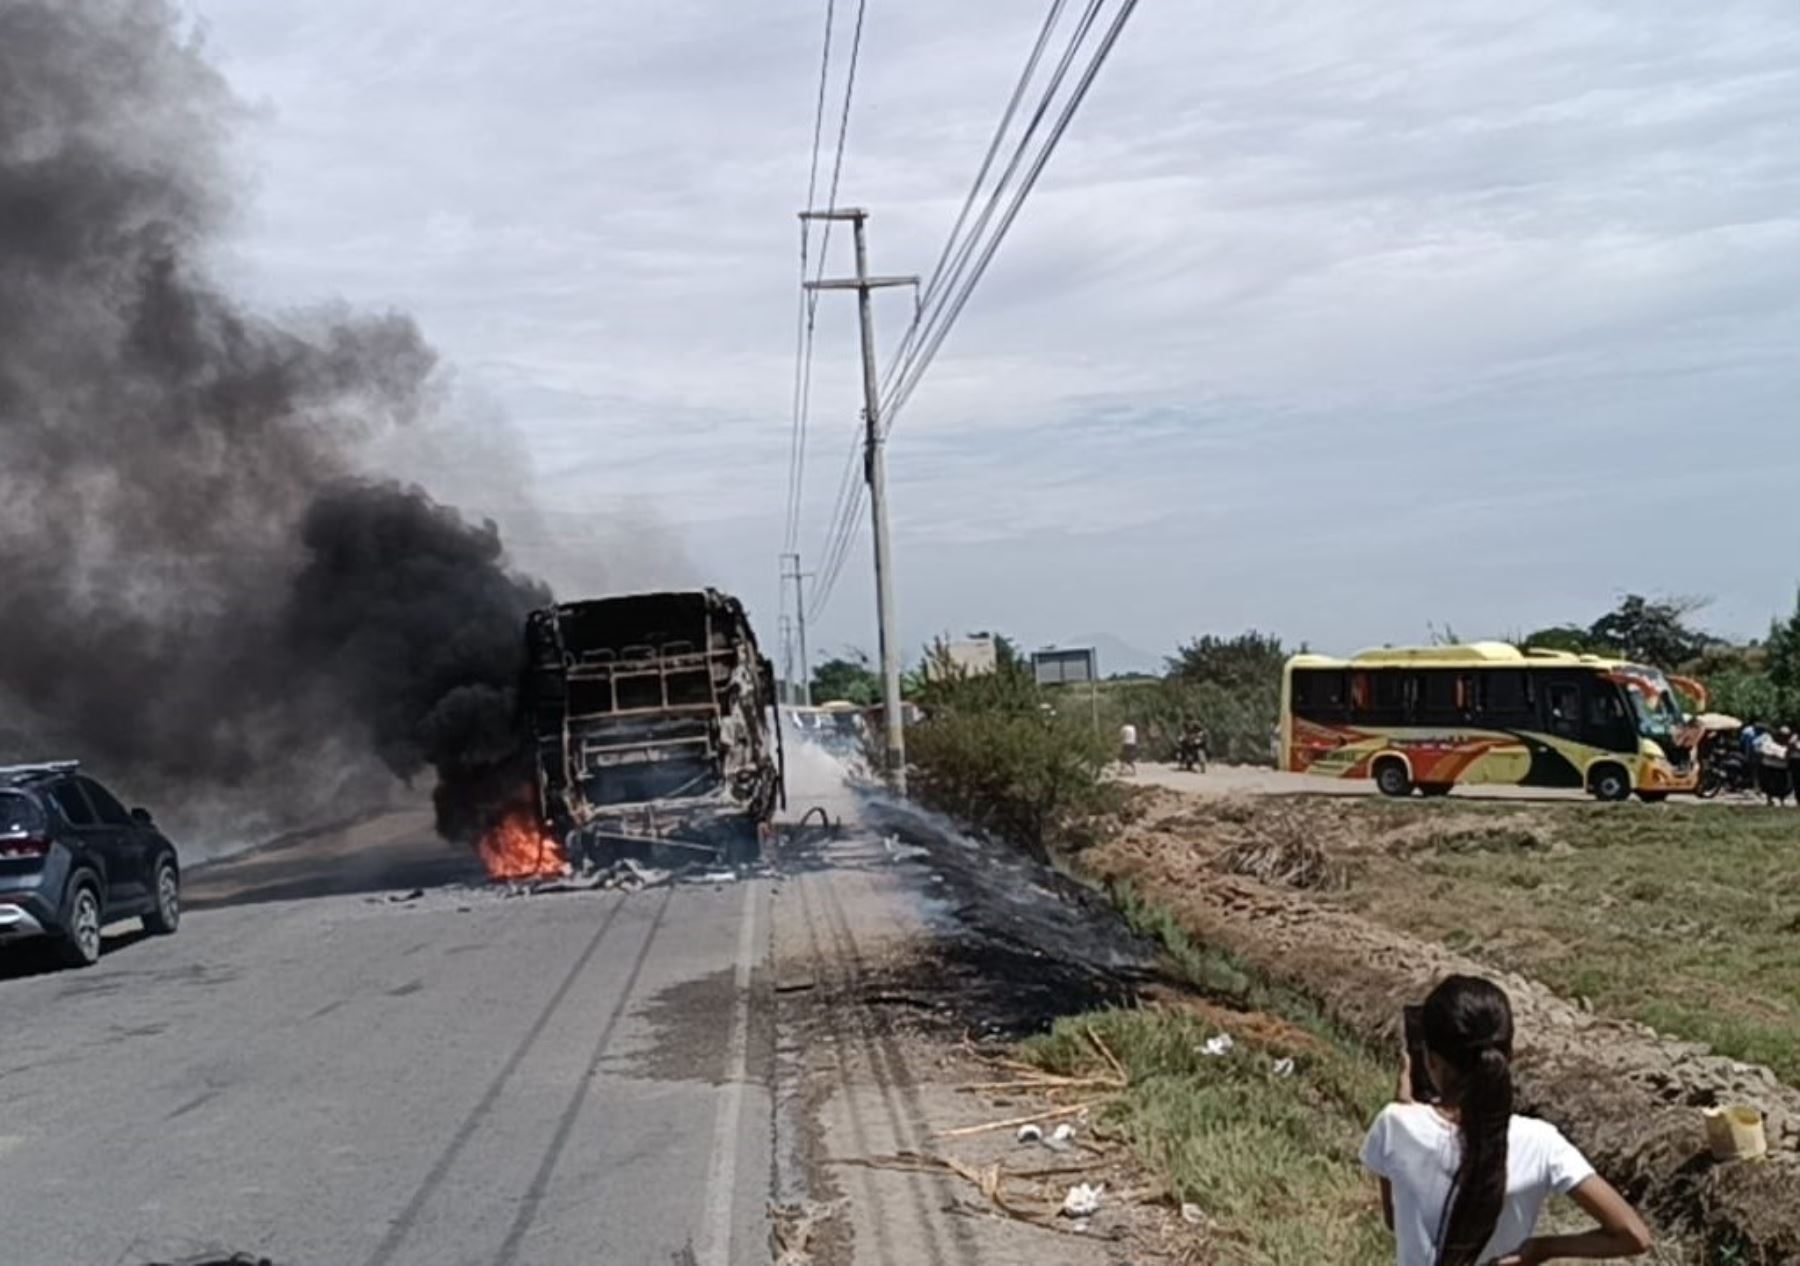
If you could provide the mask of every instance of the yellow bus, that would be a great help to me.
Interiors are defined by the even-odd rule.
[[[1618,660],[1483,641],[1466,645],[1372,650],[1346,660],[1302,653],[1287,661],[1282,688],[1280,768],[1335,778],[1372,778],[1387,796],[1442,795],[1460,783],[1584,789],[1601,800],[1659,800],[1697,787],[1698,767],[1679,702],[1668,678],[1659,670]]]

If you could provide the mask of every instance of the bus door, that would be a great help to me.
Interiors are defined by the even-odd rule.
[[[1585,742],[1608,751],[1636,754],[1638,748],[1638,736],[1632,713],[1622,685],[1606,676],[1595,674],[1586,679]]]
[[[1580,788],[1585,783],[1584,762],[1576,748],[1589,741],[1585,713],[1586,700],[1585,683],[1590,673],[1552,670],[1533,673],[1537,707],[1542,731],[1551,742],[1532,745],[1531,766],[1525,781],[1527,785]]]
[[[1544,673],[1538,682],[1539,702],[1544,730],[1554,738],[1574,743],[1583,742],[1585,728],[1583,717],[1584,695],[1584,673]]]

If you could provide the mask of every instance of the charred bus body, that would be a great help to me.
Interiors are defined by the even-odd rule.
[[[778,732],[771,722],[776,699],[772,666],[761,654],[741,604],[735,598],[709,590],[650,593],[563,604],[532,613],[526,626],[528,662],[523,700],[534,740],[541,813],[577,866],[655,852],[671,857],[732,862],[754,858],[783,791]]]

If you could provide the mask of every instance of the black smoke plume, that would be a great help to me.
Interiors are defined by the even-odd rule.
[[[0,0],[0,620],[0,758],[73,756],[179,823],[208,816],[227,834],[319,811],[378,760],[403,779],[432,767],[448,778],[439,798],[441,824],[462,835],[479,814],[457,796],[457,782],[477,783],[512,754],[511,706],[525,610],[548,597],[541,585],[512,574],[493,525],[473,525],[418,490],[365,479],[352,460],[360,444],[432,407],[436,359],[408,317],[330,312],[278,324],[246,310],[210,279],[206,254],[232,209],[220,144],[238,107],[168,0]]]

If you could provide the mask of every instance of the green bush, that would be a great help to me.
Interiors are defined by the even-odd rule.
[[[1173,761],[1178,736],[1185,722],[1194,721],[1209,730],[1212,759],[1232,764],[1263,765],[1271,764],[1270,737],[1278,722],[1280,679],[1278,675],[1229,685],[1217,682],[1192,682],[1180,678],[1128,683],[1109,683],[1102,689],[1096,710],[1090,703],[1084,686],[1068,686],[1050,696],[1056,707],[1095,724],[1089,713],[1097,711],[1097,728],[1109,742],[1115,742],[1119,727],[1128,720],[1138,728],[1143,757],[1155,761]]]
[[[1766,673],[1732,672],[1717,675],[1705,680],[1710,696],[1708,705],[1711,710],[1731,715],[1745,721],[1758,721],[1769,724],[1791,721],[1800,717],[1800,700],[1796,700],[1793,692],[1783,690]]]
[[[1021,848],[1044,861],[1055,847],[1079,847],[1087,842],[1094,821],[1117,806],[1119,792],[1104,776],[1112,754],[1110,741],[1097,734],[1089,717],[1062,714],[1046,708],[1042,694],[1025,671],[1010,669],[978,676],[947,675],[924,685],[919,698],[925,718],[907,731],[910,790],[917,800],[987,835]]]

